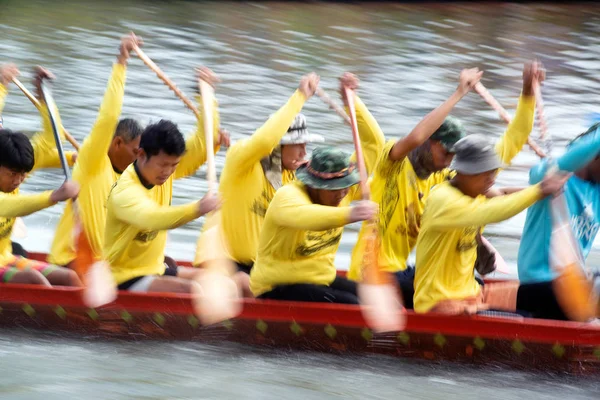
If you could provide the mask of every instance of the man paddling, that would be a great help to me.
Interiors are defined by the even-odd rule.
[[[23,133],[0,129],[0,283],[28,283],[46,285],[82,286],[81,282],[74,271],[41,262],[30,260],[12,253],[11,238],[15,218],[29,215],[35,212],[49,207],[59,202],[76,197],[79,191],[78,184],[71,182],[65,182],[59,189],[38,194],[26,195],[19,194],[19,187],[25,178],[32,170],[35,164],[35,150],[29,140]]]
[[[457,103],[472,90],[479,81],[483,73],[476,69],[462,70],[459,79],[459,86],[447,100],[429,114],[405,137],[399,140],[390,140],[386,145],[371,182],[371,195],[373,200],[379,204],[380,210],[378,221],[381,237],[381,246],[379,250],[379,264],[384,271],[395,273],[403,295],[405,307],[412,308],[414,289],[414,267],[407,265],[408,257],[415,245],[419,234],[423,210],[432,186],[447,180],[453,172],[448,168],[454,155],[453,145],[465,135],[463,125],[449,114]],[[532,86],[534,75],[533,63],[527,63],[523,70],[523,88],[515,117],[494,148],[504,163],[509,164],[520,151],[525,143],[532,129],[535,103]],[[355,280],[361,280],[360,266],[362,257],[360,245],[354,247],[348,278]],[[364,223],[358,241],[362,240],[366,232]]]
[[[417,313],[434,312],[453,314],[474,313],[481,309],[489,308],[507,311],[514,311],[521,308],[516,296],[518,283],[496,284],[482,289],[480,283],[475,280],[474,268],[477,257],[478,238],[486,224],[501,222],[516,215],[539,200],[560,191],[567,178],[566,176],[553,175],[530,187],[512,194],[488,198],[484,195],[494,184],[498,170],[504,166],[492,143],[484,135],[470,135],[457,142],[454,148],[456,155],[452,166],[457,175],[449,181],[441,183],[432,189],[424,209],[421,227],[416,246],[417,261],[416,265],[414,307]]]
[[[344,226],[350,223],[371,219],[377,213],[377,205],[370,201],[360,201],[350,206],[352,200],[360,200],[361,194],[358,184],[360,179],[356,165],[352,163],[349,154],[341,150],[329,147],[316,148],[308,164],[297,170],[298,181],[285,186],[277,191],[267,211],[260,238],[256,263],[250,274],[250,287],[255,297],[278,300],[358,304],[356,283],[337,276],[334,261]]]
[[[596,123],[571,142],[562,156],[551,162],[543,160],[530,171],[530,185],[540,182],[549,169],[555,166],[561,171],[571,172],[575,173],[565,184],[564,191],[573,233],[577,241],[584,259],[588,256],[600,227],[600,123]],[[535,317],[562,320],[568,319],[556,298],[553,288],[553,281],[556,277],[550,266],[552,223],[551,204],[549,198],[535,204],[528,209],[518,255],[518,272],[520,284],[518,295],[519,308],[530,313]]]
[[[314,72],[302,78],[299,87],[285,105],[281,108],[260,128],[249,138],[238,142],[229,149],[220,181],[220,191],[225,203],[221,211],[223,234],[230,258],[238,264],[238,282],[246,295],[251,295],[248,286],[248,275],[255,261],[261,228],[264,222],[265,214],[276,191],[282,186],[295,180],[295,171],[305,163],[306,143],[323,142],[323,137],[309,133],[304,116],[299,113],[305,103],[316,91],[320,78]],[[356,95],[357,119],[363,148],[368,168],[372,169],[383,147],[384,137],[377,124]],[[341,78],[342,86],[347,86],[354,90],[358,87],[358,81],[354,75],[346,74]],[[199,266],[203,262],[202,254],[197,251],[195,264]],[[207,221],[206,227],[211,227],[211,221]]]

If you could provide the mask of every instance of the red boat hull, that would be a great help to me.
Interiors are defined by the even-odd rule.
[[[359,307],[333,304],[281,302],[249,299],[245,300],[242,314],[234,320],[210,327],[201,327],[194,315],[190,295],[162,294],[136,294],[121,292],[115,302],[95,310],[86,308],[81,299],[81,290],[69,288],[47,288],[29,285],[0,285],[0,327],[23,327],[76,332],[86,336],[97,336],[117,338],[210,341],[231,341],[255,345],[332,352],[376,353],[397,356],[501,365],[531,369],[555,370],[579,373],[600,373],[600,328],[572,322],[471,316],[422,315],[408,312],[406,331],[376,335],[367,328]]]

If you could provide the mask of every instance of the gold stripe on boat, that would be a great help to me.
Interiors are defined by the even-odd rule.
[[[33,318],[36,312],[34,308],[29,304],[28,305],[27,303],[22,306],[22,309],[28,316]]]
[[[519,355],[525,350],[525,347],[521,341],[517,339],[515,339],[512,343],[512,350]]]
[[[199,320],[193,315],[189,315],[187,319],[188,324],[194,329],[196,329],[197,328],[199,324]]]
[[[258,320],[256,323],[256,327],[263,335],[266,333],[268,326],[263,320]]]
[[[371,330],[368,328],[366,327],[361,330],[361,336],[368,342],[372,340],[373,334]]]
[[[227,330],[232,330],[234,325],[232,321],[228,319],[228,320],[223,321],[222,324]]]
[[[552,350],[556,357],[561,358],[562,358],[565,352],[566,352],[565,348],[561,344],[557,342],[552,346]]]
[[[335,327],[330,324],[329,324],[325,326],[324,331],[327,336],[332,340],[337,336],[337,331]]]
[[[446,338],[441,333],[437,333],[434,337],[434,342],[438,347],[443,348],[444,346],[447,342]]]
[[[153,318],[154,322],[155,322],[162,327],[164,327],[165,320],[166,320],[164,316],[160,313],[159,314],[158,312],[153,314]]]
[[[87,314],[91,319],[95,321],[99,318],[99,314],[98,313],[95,309],[91,308],[87,310]]]
[[[128,323],[130,323],[133,319],[133,318],[130,313],[129,313],[125,310],[123,310],[120,315],[123,320]]]
[[[406,346],[407,345],[410,343],[410,337],[408,333],[404,332],[400,332],[397,336],[397,340],[401,343]]]
[[[292,324],[290,324],[290,329],[296,336],[300,336],[304,332],[302,327],[295,321],[294,320]]]
[[[473,341],[473,345],[480,351],[482,351],[484,348],[486,344],[484,340],[481,337],[477,336]]]
[[[59,315],[59,317],[64,320],[66,318],[66,314],[67,314],[63,307],[62,307],[59,305],[57,305],[54,309],[54,311],[58,317]]]

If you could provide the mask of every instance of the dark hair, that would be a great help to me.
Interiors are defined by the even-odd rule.
[[[114,137],[122,137],[125,143],[129,143],[134,140],[138,137],[143,133],[143,129],[141,125],[135,120],[130,118],[120,119],[115,131]]]
[[[34,163],[34,151],[28,137],[22,133],[13,131],[6,129],[0,129],[0,166],[4,167],[17,172],[29,172],[33,169]]]
[[[141,136],[140,147],[146,154],[148,158],[159,154],[160,151],[172,156],[180,156],[184,154],[186,149],[184,136],[179,130],[176,124],[167,120],[161,120],[157,123],[153,124],[147,126]]]

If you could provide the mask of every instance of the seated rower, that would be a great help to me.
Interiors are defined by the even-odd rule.
[[[28,138],[23,133],[0,129],[0,283],[25,283],[45,285],[83,286],[75,271],[25,258],[12,254],[11,235],[15,218],[25,216],[49,207],[59,202],[76,197],[79,190],[78,185],[73,182],[65,182],[58,190],[32,195],[25,195],[19,194],[19,187],[34,165],[34,149]]]
[[[530,171],[530,183],[534,184],[540,181],[552,166],[556,166],[561,171],[574,172],[573,176],[569,178],[564,187],[564,192],[574,234],[584,259],[588,256],[600,227],[600,123],[596,123],[570,143],[565,154],[553,161],[543,160]],[[546,199],[535,204],[528,209],[518,256],[518,274],[521,284],[518,294],[520,309],[531,313],[533,317],[563,320],[568,319],[555,297],[552,282],[556,277],[550,266],[552,221],[550,200]]]
[[[107,214],[104,245],[104,253],[119,289],[140,292],[170,292],[191,293],[194,284],[193,279],[198,272],[196,269],[183,267],[167,268],[164,263],[164,253],[168,230],[177,228],[217,208],[220,202],[214,195],[206,195],[202,200],[179,206],[171,206],[173,182],[175,177],[193,173],[199,160],[206,158],[197,146],[186,150],[186,143],[182,134],[174,123],[164,120],[157,123],[149,125],[141,135],[140,148],[135,162],[127,168],[113,186],[107,202]]]
[[[385,147],[370,184],[372,199],[379,204],[380,212],[378,221],[381,238],[381,247],[379,251],[379,264],[384,270],[395,274],[401,290],[406,308],[412,308],[414,291],[414,267],[407,264],[409,255],[415,247],[420,230],[423,210],[432,187],[449,179],[453,172],[448,168],[454,156],[453,145],[466,135],[461,122],[448,115],[462,98],[468,94],[479,81],[482,73],[475,68],[461,71],[458,88],[446,101],[422,119],[416,127],[405,137],[398,140],[390,140]],[[495,146],[495,150],[505,164],[509,164],[526,143],[533,126],[535,103],[532,85],[534,77],[533,63],[527,63],[523,69],[523,87],[514,119]],[[360,264],[362,259],[361,246],[354,246],[348,277],[353,280],[361,280]],[[359,242],[365,234],[364,224],[359,234]]]
[[[44,168],[60,168],[61,164],[55,144],[51,125],[48,112],[41,94],[40,87],[42,79],[53,76],[50,72],[41,67],[34,68],[34,78],[33,83],[37,90],[38,110],[42,119],[43,133],[39,133],[33,136],[31,140],[34,151],[35,164],[32,170]],[[13,79],[19,76],[20,72],[16,66],[12,64],[0,65],[0,129],[4,128],[4,122],[2,117],[2,113],[9,86]],[[18,243],[12,241],[12,254],[27,258],[29,253]],[[64,152],[70,166],[75,163],[77,152]],[[64,130],[60,129],[61,136],[64,136]]]
[[[306,147],[307,143],[324,142],[324,137],[308,133],[305,117],[299,113],[305,103],[316,91],[320,78],[314,73],[302,78],[298,89],[283,107],[249,138],[239,141],[229,149],[220,181],[220,192],[224,200],[221,216],[224,240],[228,245],[229,257],[238,264],[237,280],[247,297],[253,295],[249,289],[248,276],[256,258],[260,233],[268,207],[278,189],[284,185],[294,181],[296,170],[305,163]],[[384,137],[379,127],[358,96],[355,95],[358,126],[367,169],[371,171],[383,147]],[[347,73],[341,77],[341,86],[355,90],[358,86],[358,80],[354,75]],[[202,254],[197,251],[194,265],[200,265],[203,261]],[[346,96],[345,91],[341,89],[342,97]],[[205,229],[210,226],[210,222],[206,222]]]
[[[267,211],[260,237],[256,263],[250,274],[250,288],[257,298],[280,300],[358,304],[356,283],[337,276],[334,261],[344,226],[350,223],[371,219],[376,215],[377,205],[369,201],[360,201],[350,206],[351,201],[360,199],[361,193],[357,184],[361,180],[354,164],[350,162],[350,154],[340,150],[328,147],[315,149],[308,164],[297,171],[298,181],[285,186],[277,191]]]
[[[473,313],[486,308],[514,312],[519,305],[516,300],[517,282],[504,285],[488,285],[482,290],[474,275],[474,268],[477,256],[478,237],[486,224],[500,222],[516,215],[542,198],[558,192],[566,180],[565,176],[551,175],[541,182],[513,194],[488,198],[484,195],[494,184],[498,170],[503,166],[493,146],[483,135],[470,135],[456,143],[453,167],[456,172],[455,177],[434,187],[426,203],[416,247],[417,258],[416,262],[414,308],[417,313],[436,312],[451,314]]]

